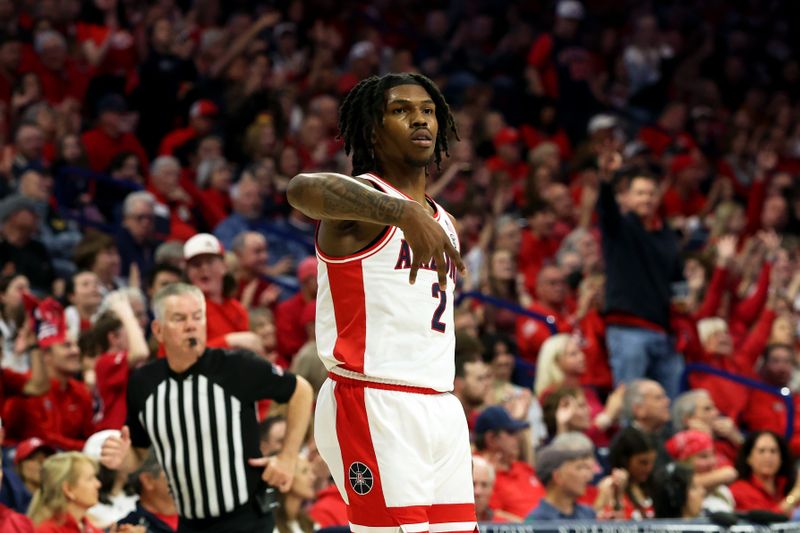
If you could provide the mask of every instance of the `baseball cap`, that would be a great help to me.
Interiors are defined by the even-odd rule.
[[[475,433],[482,434],[489,431],[505,430],[506,431],[515,432],[529,427],[529,423],[513,419],[505,408],[498,405],[494,405],[486,408],[478,417],[475,424]]]
[[[317,259],[313,256],[309,256],[301,261],[297,269],[297,275],[298,281],[302,282],[311,277],[316,277],[317,273]]]
[[[593,451],[591,447],[571,447],[563,445],[559,443],[553,442],[537,452],[535,469],[537,476],[542,483],[546,485],[550,480],[554,472],[565,463],[574,460],[592,456]]]
[[[94,460],[99,461],[101,454],[102,447],[106,440],[111,437],[115,437],[119,438],[121,435],[121,431],[116,429],[108,429],[106,430],[102,430],[91,435],[86,441],[83,448],[83,454]]]
[[[494,137],[493,142],[496,147],[507,144],[512,144],[517,143],[520,139],[520,135],[517,129],[510,127],[505,127],[500,129]]]
[[[713,442],[711,436],[704,432],[694,429],[689,429],[677,433],[665,443],[665,449],[673,458],[679,461],[683,461],[700,452],[707,449],[713,449]]]
[[[591,118],[587,126],[587,130],[590,135],[604,129],[608,129],[616,127],[618,123],[616,118],[612,115],[603,113],[595,115]]]
[[[206,233],[199,233],[190,238],[184,245],[183,250],[184,259],[187,261],[197,256],[206,254],[224,256],[224,248],[218,239],[213,235]]]
[[[51,446],[39,438],[33,437],[23,441],[17,446],[14,460],[17,465],[28,458],[37,451],[43,451],[49,455],[53,454],[57,451]]]
[[[213,117],[218,116],[219,110],[216,104],[210,100],[202,99],[192,103],[189,114],[191,118],[206,117]]]
[[[584,18],[585,12],[583,5],[579,2],[575,0],[562,0],[557,4],[556,11],[556,15],[561,18],[580,20]]]

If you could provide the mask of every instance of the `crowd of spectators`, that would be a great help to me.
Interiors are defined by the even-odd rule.
[[[460,138],[440,167],[431,167],[429,193],[460,220],[460,241],[468,272],[458,282],[456,365],[454,392],[463,404],[474,439],[474,485],[479,521],[566,518],[692,518],[704,512],[763,509],[792,517],[800,501],[794,457],[800,456],[800,417],[787,418],[786,398],[800,409],[800,72],[796,2],[560,1],[375,2],[204,0],[0,0],[0,313],[3,482],[0,492],[0,531],[18,531],[43,531],[92,530],[125,523],[118,531],[174,531],[178,520],[164,474],[153,457],[118,472],[95,470],[99,442],[123,425],[128,373],[161,350],[150,334],[148,301],[159,288],[185,278],[206,295],[210,346],[246,348],[303,375],[317,388],[326,377],[314,347],[316,276],[313,222],[286,203],[288,179],[301,171],[351,171],[337,132],[338,105],[355,83],[371,75],[395,71],[423,72],[441,88],[455,116]],[[293,485],[276,518],[280,533],[347,523],[345,509],[310,435]],[[260,404],[263,453],[279,451],[286,425],[278,405]],[[784,391],[784,398],[713,373],[693,371],[683,385],[681,372],[694,362]],[[64,337],[38,327],[42,315],[68,333]]]

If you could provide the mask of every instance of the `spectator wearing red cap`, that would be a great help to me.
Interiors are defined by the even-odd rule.
[[[528,173],[529,169],[521,154],[522,147],[520,134],[515,128],[509,127],[504,127],[499,130],[493,138],[493,142],[496,154],[487,160],[486,166],[492,174],[498,176],[501,182],[509,185],[518,183],[524,180]]]
[[[39,438],[33,437],[23,441],[17,446],[14,460],[18,473],[29,493],[28,498],[40,487],[41,481],[41,467],[45,459],[56,452],[54,448]]]
[[[67,450],[82,449],[85,439],[94,432],[92,417],[93,412],[91,395],[86,385],[73,377],[81,371],[80,354],[77,343],[68,333],[62,307],[51,297],[40,303],[34,312],[37,328],[38,345],[44,352],[44,361],[50,381],[50,390],[45,394],[37,397],[13,398],[4,405],[3,416],[10,437],[16,441],[37,437],[57,448]]]
[[[298,264],[297,278],[301,288],[295,295],[279,304],[276,309],[276,324],[278,339],[278,353],[290,362],[299,350],[308,339],[306,327],[300,320],[306,308],[310,305],[315,305],[317,293],[317,257],[308,257]]]
[[[682,218],[694,216],[704,216],[707,205],[707,199],[700,189],[701,181],[705,176],[704,164],[692,154],[679,154],[673,158],[670,167],[670,176],[672,183],[665,192],[662,200],[664,213],[667,218]]]
[[[703,509],[707,512],[732,512],[734,508],[734,500],[728,484],[734,481],[738,475],[735,469],[731,466],[718,466],[711,436],[706,432],[694,429],[687,429],[677,433],[665,443],[666,450],[675,460],[690,465],[695,473],[695,481],[706,489],[706,496],[703,502]]]
[[[225,293],[223,280],[226,274],[226,266],[224,260],[224,249],[219,241],[212,234],[200,233],[188,240],[184,246],[184,257],[186,261],[186,274],[189,281],[203,292],[206,304],[208,345],[218,347],[233,347],[247,349],[258,353],[262,352],[260,340],[257,335],[249,331],[249,323],[246,310],[238,301]]]
[[[721,466],[731,466],[735,460],[738,449],[744,440],[744,438],[735,421],[729,417],[721,415],[709,393],[704,389],[695,389],[684,392],[676,398],[672,406],[672,419],[673,429],[678,431],[690,428],[704,432],[711,437],[717,457],[717,463]]]
[[[128,112],[127,103],[120,95],[110,94],[101,99],[97,105],[97,122],[94,128],[82,134],[81,139],[86,150],[90,168],[96,172],[107,172],[115,156],[124,152],[132,152],[138,157],[142,168],[147,168],[148,159],[143,147],[135,136],[126,130],[123,115]]]
[[[210,100],[204,99],[196,101],[191,107],[188,116],[190,124],[186,127],[177,129],[172,131],[163,138],[159,150],[159,155],[176,155],[181,148],[188,143],[211,133],[215,125],[216,118],[219,114],[219,110],[216,104]]]

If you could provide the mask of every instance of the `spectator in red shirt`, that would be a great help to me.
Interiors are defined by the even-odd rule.
[[[54,30],[46,30],[36,33],[34,41],[34,47],[38,57],[31,69],[38,77],[41,85],[44,98],[52,105],[58,105],[68,98],[81,102],[84,98],[88,84],[88,76],[68,54],[67,42],[62,34]]]
[[[102,533],[96,528],[88,520],[87,513],[90,508],[98,503],[100,484],[96,474],[96,467],[92,460],[83,454],[76,452],[55,454],[43,464],[43,487],[35,494],[28,513],[35,525],[37,533]]]
[[[791,457],[784,441],[777,435],[768,431],[750,433],[740,449],[736,465],[740,478],[730,486],[734,498],[737,511],[765,510],[788,515],[794,510],[800,497],[800,477],[797,477]]]
[[[96,348],[100,355],[96,357],[94,369],[96,378],[96,389],[101,402],[99,420],[96,425],[96,430],[113,429],[120,429],[125,422],[127,385],[130,370],[142,364],[150,354],[143,331],[138,321],[127,295],[120,291],[116,291],[105,297],[104,306],[109,310],[99,316],[92,328],[91,334],[97,344]]]
[[[120,95],[110,94],[103,97],[97,104],[97,125],[82,135],[82,141],[87,153],[90,168],[96,172],[106,172],[115,156],[123,152],[133,152],[139,159],[142,168],[147,168],[148,159],[144,149],[137,138],[131,133],[126,131],[122,115],[128,111],[127,103]]]
[[[554,257],[559,247],[559,243],[554,234],[556,218],[552,206],[546,201],[530,202],[523,211],[529,226],[522,231],[518,257],[518,269],[525,277],[525,285],[529,292],[534,292],[538,273],[540,269],[547,259]]]
[[[221,244],[212,234],[200,233],[188,240],[184,246],[184,257],[186,261],[186,275],[190,282],[201,290],[205,297],[207,320],[207,336],[209,346],[243,348],[258,353],[262,352],[260,340],[257,335],[249,331],[249,323],[246,310],[238,301],[225,293],[223,279],[227,273],[224,258],[224,250]]]
[[[237,282],[236,296],[245,308],[262,307],[274,308],[280,293],[280,288],[266,280],[263,276],[283,274],[269,267],[268,240],[261,234],[256,232],[248,231],[238,234],[232,243],[232,250],[236,255],[238,262],[238,266],[236,274]],[[280,262],[284,265],[291,265],[291,258],[286,258]]]
[[[781,435],[785,434],[787,422],[787,413],[783,398],[757,389],[751,389],[749,400],[742,413],[741,422],[749,429],[755,431],[771,431]],[[764,351],[760,372],[760,376],[764,383],[778,389],[789,388],[792,375],[795,369],[795,352],[793,346],[785,344],[770,344]],[[795,415],[793,423],[794,427],[794,434],[788,446],[793,453],[800,453],[800,416]],[[800,394],[792,393],[791,397],[796,409],[800,409]]]
[[[93,272],[86,270],[80,270],[71,276],[66,289],[66,294],[71,305],[66,308],[65,315],[68,330],[72,338],[77,339],[82,332],[91,328],[93,318],[97,312],[102,301],[102,293],[99,277]]]
[[[212,101],[205,99],[195,101],[191,107],[189,113],[189,124],[187,127],[174,130],[165,136],[160,144],[159,155],[172,155],[177,156],[179,151],[189,142],[199,139],[212,132],[214,128],[216,119],[219,113],[218,107]]]
[[[307,333],[305,327],[300,321],[304,308],[309,305],[315,305],[317,293],[317,259],[312,256],[301,261],[297,269],[297,279],[300,285],[300,289],[295,295],[279,304],[276,309],[276,326],[278,338],[278,353],[290,362],[298,351],[307,340]]]
[[[200,220],[195,211],[196,206],[193,197],[180,185],[180,175],[181,169],[179,161],[174,156],[160,156],[152,162],[148,190],[154,195],[157,201],[155,212],[161,223],[157,220],[157,229],[164,226],[163,219],[168,218],[168,240],[186,241],[198,232]]]
[[[47,299],[40,303],[35,312],[39,324],[37,334],[39,346],[44,350],[44,361],[50,380],[50,390],[43,396],[12,399],[5,404],[3,417],[9,436],[18,441],[36,436],[56,448],[72,450],[82,449],[85,439],[94,432],[92,420],[92,401],[90,393],[85,384],[73,378],[81,371],[80,353],[76,341],[68,335],[66,324],[61,306],[54,299]]]
[[[493,465],[496,475],[495,484],[489,504],[495,515],[511,521],[520,522],[534,509],[545,494],[545,489],[537,478],[532,467],[528,463],[519,460],[520,452],[519,432],[529,427],[528,423],[512,419],[508,412],[502,406],[489,406],[477,419],[475,427],[476,445],[479,455]]]
[[[674,157],[670,166],[670,174],[673,181],[664,194],[662,201],[665,216],[669,219],[677,218],[682,219],[688,217],[705,215],[707,201],[700,189],[701,182],[705,176],[703,163],[691,154],[682,154]]]
[[[529,169],[521,154],[521,141],[519,132],[515,128],[509,127],[504,127],[497,132],[492,140],[496,151],[496,155],[489,158],[486,162],[486,166],[491,173],[496,176],[500,183],[510,185],[516,184],[522,182],[528,174]]]
[[[744,441],[744,437],[737,427],[735,421],[729,417],[721,415],[708,392],[704,389],[694,389],[683,393],[673,402],[672,411],[672,422],[674,431],[682,431],[686,429],[692,429],[701,431],[714,439],[714,448],[718,458],[717,465],[732,465],[739,447]]]
[[[548,317],[548,325],[542,322],[527,316],[521,316],[517,319],[516,328],[516,335],[520,356],[532,362],[536,361],[541,344],[551,335],[549,324],[554,324],[559,332],[568,332],[572,329],[569,320],[569,310],[567,306],[567,288],[565,276],[561,269],[553,264],[542,268],[538,273],[534,301],[527,309]]]

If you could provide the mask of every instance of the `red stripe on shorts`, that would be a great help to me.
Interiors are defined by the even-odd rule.
[[[471,503],[463,503],[461,504],[435,504],[431,506],[428,514],[430,523],[433,524],[457,522],[472,522],[476,521],[475,505]]]
[[[380,474],[370,432],[365,403],[365,387],[343,386],[337,384],[334,388],[336,403],[336,429],[339,440],[344,470],[344,482],[348,498],[348,520],[355,525],[371,527],[396,527],[402,524],[427,523],[429,506],[416,506],[387,508],[382,488]],[[365,476],[364,470],[358,463],[368,468],[369,476]],[[362,474],[360,479],[357,474],[360,470]],[[364,483],[368,478],[370,483]],[[354,489],[359,487],[359,493]]]
[[[337,338],[333,352],[335,358],[343,363],[344,368],[356,372],[363,373],[366,336],[366,312],[365,297],[362,262],[340,264],[327,264],[327,270],[337,330]]]

